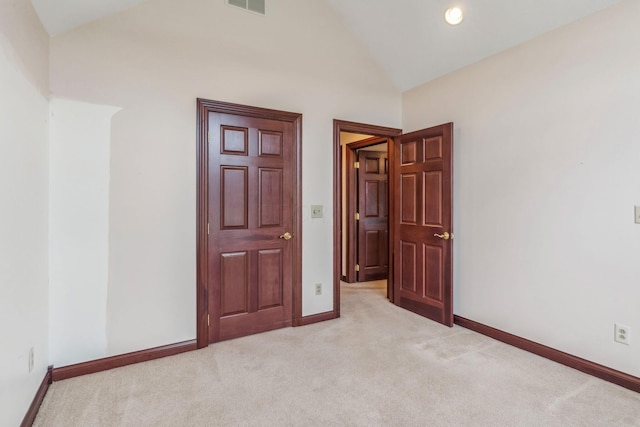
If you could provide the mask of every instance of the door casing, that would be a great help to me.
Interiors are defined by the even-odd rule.
[[[347,232],[347,224],[343,224],[342,217],[342,211],[343,207],[342,202],[342,149],[340,143],[340,133],[345,132],[368,135],[384,138],[394,138],[402,133],[402,129],[391,128],[334,119],[333,123],[334,127],[334,184],[333,195],[334,211],[333,219],[334,227],[333,244],[334,248],[333,269],[333,283],[334,309],[335,317],[340,317],[340,286],[342,259],[342,234]],[[390,257],[389,268],[389,277],[393,277],[393,264]],[[391,197],[389,199],[389,210],[390,216],[393,211],[393,201]],[[389,188],[392,188],[391,176],[393,170],[389,170]],[[393,163],[392,154],[390,149],[389,156],[389,162],[390,168]],[[390,233],[388,241],[393,242],[393,237]],[[393,295],[389,294],[388,296],[392,301]],[[388,288],[392,293],[392,287]]]
[[[395,224],[397,198],[395,192],[397,178],[395,172],[396,154],[397,137],[405,136],[400,129],[395,129],[338,120],[334,120],[334,310],[339,317],[340,311],[340,282],[342,267],[342,233],[346,231],[342,219],[342,148],[340,144],[340,132],[346,132],[382,136],[394,139],[393,148],[389,150],[389,188],[393,189],[393,194],[389,193],[389,224]],[[389,280],[394,282],[396,274],[395,269],[396,251],[394,247],[396,239],[394,227],[389,228]],[[449,302],[451,306],[445,314],[445,319],[438,319],[441,323],[451,326],[453,318],[452,303],[452,280],[450,276],[449,281],[451,287],[444,292],[450,293]],[[397,304],[395,292],[395,282],[392,286],[388,286],[388,298]],[[453,134],[453,123],[438,126],[447,128],[452,142]],[[411,133],[416,134],[433,130],[435,128],[431,128]],[[451,256],[449,263],[449,269],[453,261]],[[452,217],[450,223],[452,228]]]
[[[302,313],[302,262],[301,258],[302,248],[302,213],[301,209],[302,193],[301,143],[302,137],[302,116],[301,114],[197,98],[197,220],[196,224],[197,242],[197,275],[196,298],[197,348],[203,348],[209,346],[209,315],[208,298],[210,286],[208,279],[208,219],[209,203],[208,196],[209,158],[208,135],[208,122],[209,113],[213,112],[268,119],[293,123],[293,146],[295,163],[293,167],[294,184],[293,199],[293,232],[296,237],[293,241],[293,261],[292,322],[293,326],[301,325]]]

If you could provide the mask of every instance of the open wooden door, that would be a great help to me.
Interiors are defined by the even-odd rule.
[[[388,278],[388,156],[386,151],[376,151],[358,150],[358,157],[358,221],[358,281],[363,282]]]
[[[453,243],[452,216],[452,165],[453,123],[442,125],[402,135],[394,139],[393,193],[395,198],[392,230],[394,254],[394,304],[448,326],[453,326],[452,247]]]

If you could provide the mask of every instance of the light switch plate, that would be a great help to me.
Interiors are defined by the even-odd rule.
[[[323,216],[323,206],[321,205],[311,205],[311,218],[322,218]]]
[[[635,222],[636,224],[640,224],[640,206],[635,206]]]

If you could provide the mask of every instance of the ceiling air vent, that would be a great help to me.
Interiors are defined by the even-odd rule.
[[[234,6],[236,6],[249,11],[260,14],[265,15],[265,0],[227,0],[227,4]]]

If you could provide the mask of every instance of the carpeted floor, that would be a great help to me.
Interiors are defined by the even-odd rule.
[[[414,426],[640,426],[640,394],[635,393],[459,327],[447,328],[392,305],[385,299],[384,282],[373,282],[368,284],[342,285],[342,318],[301,328],[290,328],[219,343],[202,350],[55,383],[51,386],[38,415],[34,426]]]

